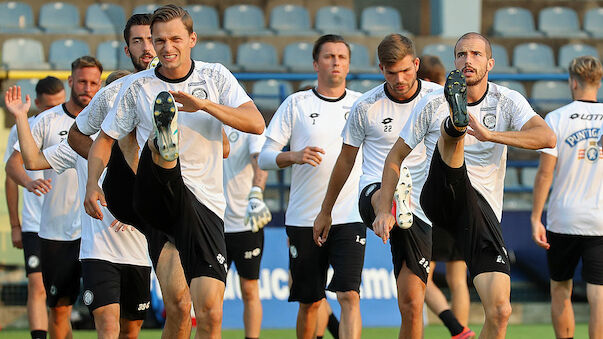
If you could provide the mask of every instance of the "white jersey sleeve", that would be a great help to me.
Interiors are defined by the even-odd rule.
[[[293,128],[293,107],[292,98],[290,95],[278,108],[265,131],[265,136],[275,141],[276,143],[284,145],[288,144],[291,136],[291,132]]]
[[[138,114],[137,99],[137,93],[142,92],[142,90],[140,82],[135,82],[127,81],[135,77],[128,77],[129,79],[124,82],[116,98],[113,106],[101,124],[101,128],[106,134],[114,139],[120,139],[130,133],[140,122]]]
[[[63,173],[65,170],[76,167],[78,155],[68,144],[67,140],[65,140],[60,143],[47,148],[43,150],[43,154],[53,170],[59,174]]]
[[[7,145],[4,156],[4,163],[6,163],[12,154],[13,153],[15,144],[18,142],[18,136],[16,126],[17,125],[13,125],[10,131],[7,142]]]
[[[364,141],[365,137],[366,115],[368,109],[368,105],[362,101],[356,101],[353,105],[350,112],[349,116],[343,129],[341,135],[343,138],[343,143],[350,145],[354,147],[360,147]]]
[[[219,73],[224,77],[225,81],[217,81],[218,86],[219,98],[219,103],[226,106],[235,108],[247,102],[252,100],[238,82],[232,73],[224,66],[220,64],[217,64]]]
[[[532,108],[526,99],[519,93],[515,91],[511,90],[505,95],[511,100],[507,100],[502,104],[510,104],[516,106],[511,110],[507,110],[503,109],[504,112],[511,112],[513,113],[509,120],[510,122],[509,130],[519,131],[523,126],[526,123],[532,118],[537,115]]]
[[[550,128],[552,129],[555,134],[555,135],[559,135],[558,125],[560,116],[555,114],[547,114],[546,118],[545,116],[545,121]],[[539,150],[539,152],[545,153],[551,155],[555,157],[558,157],[558,145],[557,145],[553,148],[547,148]]]
[[[443,104],[445,100],[441,93],[443,91],[436,91],[431,94],[424,97],[418,102],[416,107],[413,110],[410,117],[401,131],[400,136],[411,149],[414,149],[422,141],[429,131],[439,129],[439,126],[434,126],[434,124],[439,124],[441,120],[437,117],[441,115],[440,111],[448,106]]]
[[[107,114],[111,109],[115,101],[115,99],[120,90],[125,78],[120,78],[107,86],[103,87],[93,98],[90,102],[78,115],[75,120],[77,126],[80,132],[86,135],[92,135],[100,131],[101,125]]]
[[[250,134],[249,137],[249,154],[261,153],[260,152],[267,138],[263,135],[265,134],[258,135]]]
[[[43,149],[44,147],[43,143],[47,125],[49,124],[45,118],[49,115],[39,116],[34,119],[36,120],[29,120],[32,135],[35,142],[39,149]],[[21,152],[20,147],[19,140],[18,142],[18,138],[14,145],[14,150]]]

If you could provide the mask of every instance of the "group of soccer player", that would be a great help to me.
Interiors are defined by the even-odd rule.
[[[42,113],[28,120],[30,97],[22,98],[20,88],[12,87],[5,94],[6,108],[17,120],[6,151],[7,194],[14,244],[24,248],[29,285],[28,310],[32,338],[71,338],[70,312],[79,292],[80,275],[84,285],[83,300],[93,315],[99,338],[137,337],[150,302],[149,277],[152,265],[158,278],[167,313],[163,338],[189,338],[191,330],[191,304],[196,318],[196,337],[220,338],[226,274],[232,262],[237,266],[244,304],[245,338],[259,338],[262,315],[258,284],[264,237],[262,228],[272,217],[262,197],[268,171],[292,166],[292,179],[285,223],[289,243],[290,301],[298,302],[297,338],[321,337],[328,317],[325,289],[329,264],[335,271],[327,289],[336,293],[342,311],[339,326],[328,326],[341,338],[361,338],[360,291],[367,227],[391,247],[401,321],[399,338],[422,338],[424,301],[443,321],[453,338],[472,338],[476,334],[467,327],[469,302],[466,281],[467,269],[485,310],[482,338],[504,338],[510,314],[510,263],[500,227],[507,146],[544,150],[537,180],[532,221],[535,241],[548,248],[555,331],[559,338],[573,337],[573,317],[569,309],[573,268],[561,263],[566,257],[590,259],[585,267],[592,321],[603,316],[602,221],[600,146],[567,165],[561,157],[598,136],[600,120],[584,116],[603,116],[600,103],[588,103],[550,115],[546,123],[519,93],[487,81],[494,62],[489,41],[478,33],[466,33],[455,43],[455,70],[442,79],[443,70],[417,78],[421,65],[412,41],[398,33],[386,36],[378,46],[379,67],[386,81],[363,94],[345,89],[351,55],[349,45],[341,36],[329,34],[316,39],[312,53],[317,86],[292,94],[281,105],[266,128],[263,117],[233,75],[221,64],[191,60],[191,50],[197,41],[190,15],[181,7],[166,4],[151,14],[133,14],[124,29],[125,52],[131,59],[137,73],[113,72],[101,89],[102,64],[87,55],[74,60],[69,81],[71,96],[65,104],[61,81],[49,77],[38,82],[36,104]],[[594,101],[601,77],[601,63],[585,56],[570,64],[570,83],[575,100]],[[432,258],[446,262],[453,293],[452,310],[431,279]],[[549,230],[546,235],[540,219],[553,171],[556,177],[549,210]],[[17,215],[17,184],[26,188],[22,225]],[[603,333],[601,322],[591,321],[591,336]],[[581,135],[570,125],[579,121]],[[51,308],[48,320],[44,302]]]

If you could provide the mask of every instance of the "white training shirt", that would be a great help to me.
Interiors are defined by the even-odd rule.
[[[412,110],[423,97],[435,90],[443,87],[439,85],[428,81],[417,80],[418,86],[416,93],[411,98],[401,101],[394,98],[386,90],[386,82],[368,91],[354,104],[343,133],[344,143],[356,147],[362,146],[363,151],[362,166],[362,174],[359,185],[359,193],[369,184],[381,182],[385,160],[391,149],[397,140],[402,128],[411,115]],[[424,169],[427,158],[424,145],[420,143],[401,164],[409,168],[413,184],[411,192],[411,208],[414,214],[426,223],[431,224],[420,207],[419,201],[422,185],[428,174]]]
[[[264,135],[258,135],[241,132],[225,124],[224,129],[230,144],[230,150],[228,158],[224,160],[224,190],[226,202],[226,207],[224,219],[225,232],[230,233],[247,231],[251,231],[251,225],[244,225],[244,218],[248,204],[248,196],[251,189],[254,172],[250,160],[251,154],[259,153],[265,141]]]
[[[40,228],[40,217],[44,196],[43,194],[39,196],[23,188],[22,208],[21,215],[21,228],[22,232],[33,232],[38,233]],[[5,152],[4,159],[5,164],[13,153],[15,144],[18,142],[18,135],[16,125],[13,125],[10,132],[7,143],[7,147]],[[32,180],[43,179],[43,171],[32,171],[26,170],[26,172]],[[27,120],[31,126],[35,120],[35,117],[31,117]]]
[[[500,222],[502,215],[502,206],[504,179],[506,168],[507,149],[506,145],[492,142],[482,142],[467,133],[464,138],[465,163],[472,186],[484,197]],[[468,113],[474,115],[476,119],[490,130],[499,132],[513,130],[518,131],[536,114],[523,96],[517,92],[496,84],[489,82],[485,95],[475,103],[468,104]],[[432,93],[420,101],[400,134],[408,146],[414,148],[423,141],[427,150],[427,159],[425,172],[427,175],[436,144],[441,134],[440,127],[442,122],[449,114],[449,107],[443,94],[443,88]]]
[[[557,137],[556,148],[540,150],[557,158],[551,192],[547,212],[547,230],[557,233],[590,236],[603,236],[603,148],[597,144],[598,137],[603,119],[603,103],[576,101],[547,114],[545,120]]]
[[[120,90],[122,85],[129,75],[114,81],[107,86],[100,89],[89,103],[80,113],[75,120],[77,127],[82,134],[90,136],[96,133],[101,129],[101,125],[106,116],[114,104],[116,98]]]
[[[153,102],[160,91],[182,91],[230,107],[237,107],[251,100],[231,73],[222,64],[194,61],[189,73],[181,79],[168,79],[159,74],[160,67],[130,75],[124,82],[113,107],[101,125],[103,132],[115,139],[120,139],[136,128],[136,136],[141,151],[153,129]],[[202,203],[222,219],[224,217],[225,201],[223,190],[223,167],[222,122],[205,111],[183,112],[178,113],[178,127],[180,136],[179,155],[181,170],[184,183],[198,199]]]
[[[265,133],[266,137],[283,146],[290,142],[290,151],[297,152],[308,146],[315,146],[323,149],[326,154],[320,154],[322,158],[321,164],[315,167],[309,164],[293,164],[289,200],[285,218],[287,226],[293,226],[312,227],[319,212],[326,193],[331,174],[342,147],[343,138],[339,135],[345,124],[354,101],[360,97],[361,93],[347,90],[342,97],[334,99],[325,98],[314,89],[293,93],[282,103],[273,117]],[[360,174],[360,162],[356,161],[349,178],[335,203],[332,213],[332,221],[333,225],[357,222],[361,222],[357,202],[358,188],[357,184]]]
[[[43,170],[44,179],[51,179],[52,190],[45,194],[41,212],[39,236],[44,239],[66,241],[80,239],[81,228],[79,199],[75,193],[78,189],[78,181],[75,169],[68,169],[60,175],[51,170]],[[39,114],[31,128],[34,140],[42,151],[67,139],[68,132],[74,121],[75,117],[68,112],[64,103],[47,110]],[[20,152],[20,147],[17,142],[14,148]]]
[[[103,221],[93,218],[87,214],[82,207],[81,211],[82,231],[79,259],[96,259],[108,261],[112,263],[142,266],[150,266],[146,237],[133,227],[129,226],[125,231],[117,231],[110,225],[115,219],[106,207],[100,206],[103,217]],[[60,174],[69,169],[76,169],[79,183],[79,199],[77,203],[81,205],[85,198],[88,173],[88,162],[74,151],[65,140],[59,144],[44,150],[44,156],[55,171]],[[106,172],[105,169],[98,183],[101,188]]]

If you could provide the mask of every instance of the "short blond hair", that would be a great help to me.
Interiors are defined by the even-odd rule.
[[[161,7],[157,8],[151,16],[150,25],[151,32],[155,23],[160,22],[164,23],[176,19],[180,19],[184,25],[190,35],[194,30],[193,25],[193,21],[190,15],[186,10],[179,6],[173,4],[169,4]]]
[[[384,66],[390,66],[398,62],[408,55],[415,57],[416,53],[414,43],[408,38],[400,34],[390,34],[383,39],[377,48],[379,61]]]
[[[569,72],[570,78],[574,79],[579,82],[581,86],[589,85],[592,86],[598,86],[603,76],[603,68],[601,63],[596,57],[590,56],[582,56],[573,59],[569,65]]]

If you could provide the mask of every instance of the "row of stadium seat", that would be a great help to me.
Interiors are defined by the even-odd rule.
[[[603,8],[594,8],[590,9],[584,13],[583,26],[583,30],[580,29],[580,23],[577,14],[572,8],[556,6],[542,9],[538,14],[538,30],[535,29],[534,19],[532,13],[527,9],[519,7],[507,7],[498,9],[495,13],[492,30],[492,35],[507,37],[527,37],[531,38],[540,37],[571,38],[585,38],[590,37],[599,38],[603,38]]]
[[[261,42],[248,42],[239,44],[236,53],[236,62],[233,61],[233,54],[229,46],[224,43],[215,41],[202,41],[197,44],[192,52],[193,59],[222,63],[233,71],[256,72],[313,72],[311,51],[312,45],[305,42],[296,42],[288,45],[283,49],[281,63],[276,49],[272,44]],[[574,43],[564,45],[559,50],[557,64],[552,48],[544,44],[532,42],[518,45],[513,50],[513,64],[510,63],[508,53],[505,47],[497,44],[492,45],[495,62],[494,73],[552,73],[566,70],[570,61],[577,56],[587,55],[600,56],[595,47],[586,44]],[[41,42],[31,39],[19,38],[6,40],[2,47],[2,64],[8,69],[69,69],[72,61],[81,55],[90,55],[90,47],[86,41],[75,39],[64,39],[53,41],[50,46],[47,63]],[[123,52],[124,43],[114,40],[99,43],[96,49],[96,55],[106,69],[131,69],[131,63]],[[366,73],[377,72],[378,59],[375,54],[371,63],[371,54],[365,45],[351,43],[352,57],[350,70],[355,73]],[[422,54],[437,55],[449,71],[454,67],[453,45],[437,43],[427,45],[422,49]],[[21,53],[25,49],[29,53]]]
[[[227,7],[224,12],[223,27],[220,26],[218,12],[214,7],[202,5],[190,5],[185,7],[192,16],[195,30],[206,36],[258,36],[265,35],[312,36],[326,33],[342,33],[346,35],[361,35],[380,36],[392,32],[403,32],[401,16],[395,8],[378,6],[365,8],[360,15],[360,30],[358,30],[356,15],[352,9],[340,6],[327,6],[319,9],[315,17],[315,29],[311,28],[310,14],[306,8],[296,5],[281,5],[273,8],[270,14],[269,25],[267,29],[263,10],[256,6],[243,4]],[[34,24],[32,9],[28,4],[21,2],[2,2],[0,6],[0,33],[37,33],[41,32],[54,33],[83,34],[91,32],[95,34],[119,34],[125,25],[126,17],[124,9],[119,4],[105,3],[94,3],[87,8],[83,27],[80,26],[80,16],[77,7],[69,3],[55,2],[44,4],[41,8],[37,28]],[[150,4],[135,7],[133,13],[148,13],[154,11],[160,5]]]

